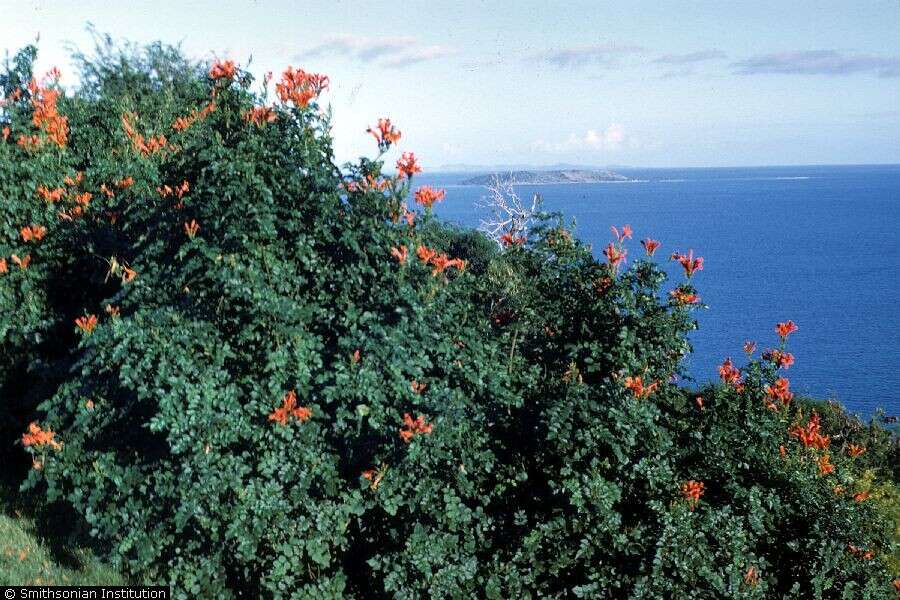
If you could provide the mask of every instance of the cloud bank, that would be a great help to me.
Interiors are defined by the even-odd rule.
[[[376,63],[386,67],[400,68],[453,55],[457,52],[451,47],[440,45],[423,45],[415,37],[401,36],[390,38],[340,35],[327,38],[320,43],[297,54],[296,59],[306,59],[334,55],[344,56],[367,63]]]
[[[617,64],[618,58],[625,55],[643,52],[645,48],[633,45],[600,44],[565,48],[540,53],[532,56],[533,60],[549,63],[560,68],[569,68],[582,66],[590,64],[597,64],[609,66]]]
[[[870,54],[847,54],[834,50],[814,50],[806,51],[777,53],[758,55],[731,64],[735,73],[744,75],[761,74],[813,74],[837,76],[868,72],[874,72],[880,77],[900,77],[900,56],[882,56]]]
[[[713,49],[683,54],[666,54],[654,60],[653,63],[672,65],[683,65],[712,60],[728,58],[726,53],[720,50]]]
[[[580,150],[617,150],[625,145],[634,146],[634,141],[627,137],[624,126],[617,123],[611,123],[603,132],[591,128],[581,135],[571,134],[566,140],[559,142],[547,142],[543,140],[537,140],[531,144],[531,150],[539,152],[561,153]]]

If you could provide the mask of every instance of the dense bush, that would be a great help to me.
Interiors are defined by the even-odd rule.
[[[396,176],[382,173],[383,157],[400,136],[387,121],[372,130],[381,153],[340,169],[333,163],[327,114],[317,104],[328,78],[289,68],[278,81],[275,101],[233,62],[197,66],[166,46],[118,49],[107,42],[90,60],[82,56],[80,89],[64,96],[53,78],[33,80],[33,48],[19,53],[0,80],[5,96],[0,164],[0,292],[3,417],[33,459],[26,485],[37,495],[69,505],[108,548],[112,562],[138,580],[170,583],[181,595],[336,597],[891,597],[893,588],[884,557],[892,553],[891,525],[864,494],[875,477],[892,490],[897,445],[882,437],[877,465],[845,440],[832,439],[777,380],[784,355],[771,352],[741,368],[722,365],[723,384],[696,392],[676,385],[698,301],[692,282],[703,261],[678,255],[688,277],[672,290],[652,257],[623,261],[631,230],[618,231],[600,261],[554,217],[547,215],[519,241],[511,231],[504,246],[436,221],[429,207],[441,194],[411,185],[418,167],[412,154],[400,157]]]

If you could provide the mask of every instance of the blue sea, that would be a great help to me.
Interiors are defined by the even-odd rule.
[[[700,328],[690,335],[695,352],[686,359],[689,372],[699,383],[717,378],[717,366],[728,356],[743,364],[743,341],[756,340],[760,350],[778,345],[774,324],[791,318],[800,328],[788,341],[797,362],[786,373],[795,392],[823,399],[837,399],[853,412],[868,417],[881,407],[891,416],[900,411],[900,245],[900,166],[796,166],[751,168],[615,169],[637,182],[516,186],[523,200],[539,192],[547,211],[559,211],[576,222],[575,235],[592,244],[597,257],[611,238],[610,225],[631,224],[635,239],[629,242],[630,257],[644,254],[638,240],[649,237],[663,241],[657,256],[677,282],[681,280],[680,266],[667,262],[671,252],[692,249],[705,259],[704,270],[693,277],[707,308],[696,312]],[[475,174],[439,173],[418,177],[416,183],[445,187],[448,197],[435,210],[441,218],[476,228],[484,215],[475,204],[486,192],[484,187],[457,185]]]

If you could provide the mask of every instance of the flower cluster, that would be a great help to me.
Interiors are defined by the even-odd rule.
[[[203,120],[210,114],[216,110],[216,106],[214,102],[209,102],[204,108],[198,111],[196,110],[192,111],[188,116],[182,117],[177,117],[171,128],[177,132],[182,132],[188,129],[197,122]]]
[[[644,385],[641,376],[633,377],[629,376],[624,379],[624,385],[626,389],[630,390],[635,398],[648,398],[659,385],[659,382],[654,382],[648,385]]]
[[[277,119],[277,114],[272,108],[264,106],[259,106],[251,109],[244,113],[243,118],[248,122],[261,127],[268,123],[274,123]]]
[[[830,442],[830,437],[821,433],[821,426],[819,414],[814,411],[807,424],[803,426],[796,424],[787,431],[791,436],[796,437],[806,448],[815,448],[823,450],[829,446]]]
[[[163,151],[168,148],[168,142],[166,137],[162,134],[148,138],[141,134],[137,131],[134,122],[137,118],[137,114],[128,112],[122,115],[121,120],[123,130],[126,136],[131,142],[134,150],[145,156],[149,156]]]
[[[318,97],[329,85],[329,77],[320,74],[308,73],[301,69],[294,69],[289,66],[283,73],[280,82],[276,84],[276,94],[282,103],[292,103],[297,107],[302,108],[308,106],[310,102]]]
[[[370,127],[365,131],[372,135],[375,139],[381,152],[387,151],[391,145],[397,142],[401,137],[401,132],[394,127],[389,118],[380,118],[375,128]]]
[[[403,425],[398,432],[403,441],[409,443],[413,437],[420,435],[426,435],[431,433],[433,429],[433,424],[426,422],[425,417],[421,414],[414,420],[409,413],[405,413],[403,417]]]
[[[411,178],[413,175],[422,171],[421,167],[418,163],[414,153],[410,152],[404,152],[401,157],[396,163],[396,167],[400,178]]]
[[[36,421],[29,424],[27,433],[23,434],[21,440],[23,446],[30,447],[41,448],[47,446],[55,450],[61,450],[61,443],[55,439],[56,433],[51,430],[43,430]]]
[[[465,270],[466,262],[458,258],[450,259],[446,253],[440,253],[423,245],[419,245],[416,253],[419,259],[424,263],[433,266],[432,275],[435,276],[444,272],[447,268],[454,267],[460,271]]]
[[[703,270],[703,265],[704,259],[701,257],[694,257],[692,248],[691,248],[686,256],[675,251],[671,256],[671,260],[679,262],[682,266],[687,277],[691,278],[694,272]]]
[[[310,419],[312,415],[311,411],[308,407],[297,406],[297,398],[295,393],[292,389],[284,396],[282,405],[269,414],[268,419],[282,425],[286,425],[291,418],[295,418],[302,423]]]
[[[681,494],[688,502],[692,511],[699,502],[701,497],[705,492],[705,487],[704,483],[693,480],[689,480],[681,485]]]
[[[445,195],[445,190],[442,189],[436,190],[429,186],[421,186],[415,193],[415,202],[422,206],[429,209],[436,203],[444,199]]]

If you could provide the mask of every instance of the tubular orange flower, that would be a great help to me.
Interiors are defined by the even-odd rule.
[[[646,386],[644,385],[640,376],[633,377],[629,376],[625,378],[624,383],[625,388],[631,391],[635,398],[647,398],[658,386],[660,382],[655,382]]]
[[[383,152],[387,150],[390,146],[398,141],[401,137],[401,132],[395,129],[390,119],[384,118],[379,118],[377,128],[367,128],[366,132],[371,134],[375,138],[379,148]]]
[[[695,304],[700,302],[700,297],[693,293],[688,292],[680,288],[671,291],[670,295],[676,304],[685,305]]]
[[[23,227],[20,231],[21,238],[24,242],[39,241],[43,239],[47,231],[44,226],[30,225],[32,226]]]
[[[8,127],[3,127],[2,132],[3,142],[7,142],[10,135],[10,128]]]
[[[520,235],[515,237],[512,232],[507,232],[500,236],[500,241],[503,246],[507,246],[522,245],[526,242],[526,238]]]
[[[276,84],[276,94],[282,103],[290,102],[301,108],[308,106],[309,102],[318,97],[329,85],[329,77],[319,74],[308,73],[300,69],[295,70],[289,66],[283,73],[280,82]]]
[[[98,323],[98,319],[96,315],[90,314],[75,319],[75,324],[80,330],[86,334],[92,334]]]
[[[114,318],[120,316],[120,309],[118,306],[107,304],[105,311],[110,317]]]
[[[159,135],[148,139],[141,134],[137,132],[133,122],[138,116],[134,113],[124,113],[121,118],[123,130],[128,138],[132,143],[134,150],[146,156],[160,152],[166,149],[168,143],[165,135]]]
[[[87,207],[90,202],[92,198],[92,194],[88,192],[84,192],[76,195],[74,197],[75,202],[85,208]]]
[[[847,453],[849,456],[854,458],[859,456],[866,452],[866,447],[854,444],[849,444],[847,447]]]
[[[209,74],[210,78],[214,80],[225,79],[230,80],[234,78],[237,69],[234,61],[229,60],[215,62],[210,69]]]
[[[829,436],[822,435],[820,431],[820,416],[814,411],[805,427],[797,424],[790,428],[788,432],[791,436],[796,437],[807,448],[811,447],[823,450],[829,446],[830,442]]]
[[[122,279],[124,283],[129,283],[133,281],[137,276],[137,272],[133,269],[123,265],[122,270]]]
[[[705,487],[704,483],[693,480],[689,480],[681,485],[681,494],[688,502],[692,512],[705,492]]]
[[[405,177],[410,178],[415,174],[421,172],[422,170],[416,159],[414,153],[410,152],[404,152],[396,164],[397,169],[401,178]]]
[[[8,272],[8,267],[7,260],[4,258],[0,258],[0,274],[4,274]]]
[[[411,390],[416,394],[420,395],[424,393],[427,388],[427,384],[423,383],[419,383],[417,380],[412,380],[410,384]]]
[[[780,445],[779,448],[779,453],[782,458],[785,458],[787,453],[784,445]]]
[[[646,255],[649,256],[653,256],[656,250],[661,246],[661,242],[650,238],[648,238],[641,241],[641,243],[645,249]]]
[[[22,270],[27,269],[31,261],[31,257],[30,254],[25,256],[21,258],[17,255],[13,253],[10,258],[12,262],[18,266]]]
[[[755,352],[757,346],[756,342],[748,340],[744,342],[743,349],[746,354],[751,355]]]
[[[704,259],[701,257],[694,258],[692,248],[687,255],[683,255],[677,252],[673,253],[671,257],[672,260],[677,261],[681,264],[687,277],[691,278],[694,272],[703,270],[703,265]]]
[[[277,114],[271,107],[259,106],[252,109],[244,113],[244,119],[249,122],[261,127],[268,123],[274,123],[277,119]]]
[[[743,579],[744,583],[751,587],[755,587],[759,582],[759,576],[757,571],[754,566],[750,566],[745,573]]]
[[[27,433],[23,434],[21,439],[23,446],[28,447],[33,446],[37,448],[48,446],[55,450],[61,450],[61,443],[55,440],[56,433],[51,430],[43,430],[36,421],[29,424]]]
[[[695,403],[698,408],[698,410],[703,411],[704,409],[704,401],[702,397],[698,395],[695,399]]]
[[[603,252],[607,259],[609,265],[617,270],[620,263],[626,260],[627,251],[623,248],[621,249],[610,242]]]
[[[817,464],[820,476],[824,476],[829,474],[834,471],[834,466],[830,462],[830,455],[825,454],[817,459]]]
[[[445,189],[436,190],[429,186],[421,186],[415,193],[415,201],[420,205],[430,209],[434,203],[438,202],[444,199],[445,195]]]
[[[771,402],[778,401],[784,406],[787,406],[791,401],[793,397],[793,393],[789,391],[789,381],[785,378],[780,378],[772,385],[767,385],[765,388],[766,395]]]
[[[361,357],[361,353],[359,349],[356,349],[351,355],[351,363],[356,364],[360,363]]]
[[[735,385],[739,382],[741,374],[740,370],[734,366],[729,356],[719,367],[719,376],[725,384]]]
[[[187,130],[198,121],[205,119],[208,115],[216,110],[216,106],[214,102],[209,102],[201,111],[193,110],[188,116],[175,118],[176,119],[172,126],[173,130],[180,132]]]
[[[187,236],[191,239],[195,237],[200,228],[196,220],[192,219],[189,223],[187,222],[184,223],[184,230]]]
[[[120,180],[115,183],[116,187],[120,189],[126,189],[134,184],[134,180],[132,176],[128,176]]]
[[[788,335],[798,330],[798,328],[791,319],[787,321],[778,323],[775,327],[776,331],[783,341],[786,339]]]
[[[36,190],[37,193],[41,198],[50,203],[54,203],[60,201],[65,193],[65,189],[58,187],[51,190],[43,185],[39,185]]]
[[[794,364],[794,356],[790,353],[780,350],[774,349],[767,349],[762,354],[762,358],[775,364],[777,367],[787,369]]]
[[[437,255],[437,252],[422,245],[417,247],[416,253],[419,259],[424,263],[430,263],[433,258]]]
[[[869,499],[871,495],[869,490],[856,493],[853,497],[854,501],[859,503]]]
[[[268,420],[277,422],[282,425],[286,425],[291,417],[295,418],[302,423],[310,419],[312,414],[310,409],[306,407],[297,406],[297,398],[293,389],[284,396],[282,405],[268,415]]]
[[[399,246],[391,248],[391,255],[402,265],[406,262],[408,254],[408,248],[404,245]]]
[[[433,424],[427,423],[424,416],[420,414],[414,421],[409,413],[405,413],[403,419],[403,427],[400,427],[399,434],[403,441],[409,443],[416,435],[430,434],[433,429]]]
[[[631,226],[627,224],[622,226],[622,230],[621,234],[615,226],[611,226],[611,230],[614,235],[621,244],[625,239],[632,238],[632,234],[633,234]]]

